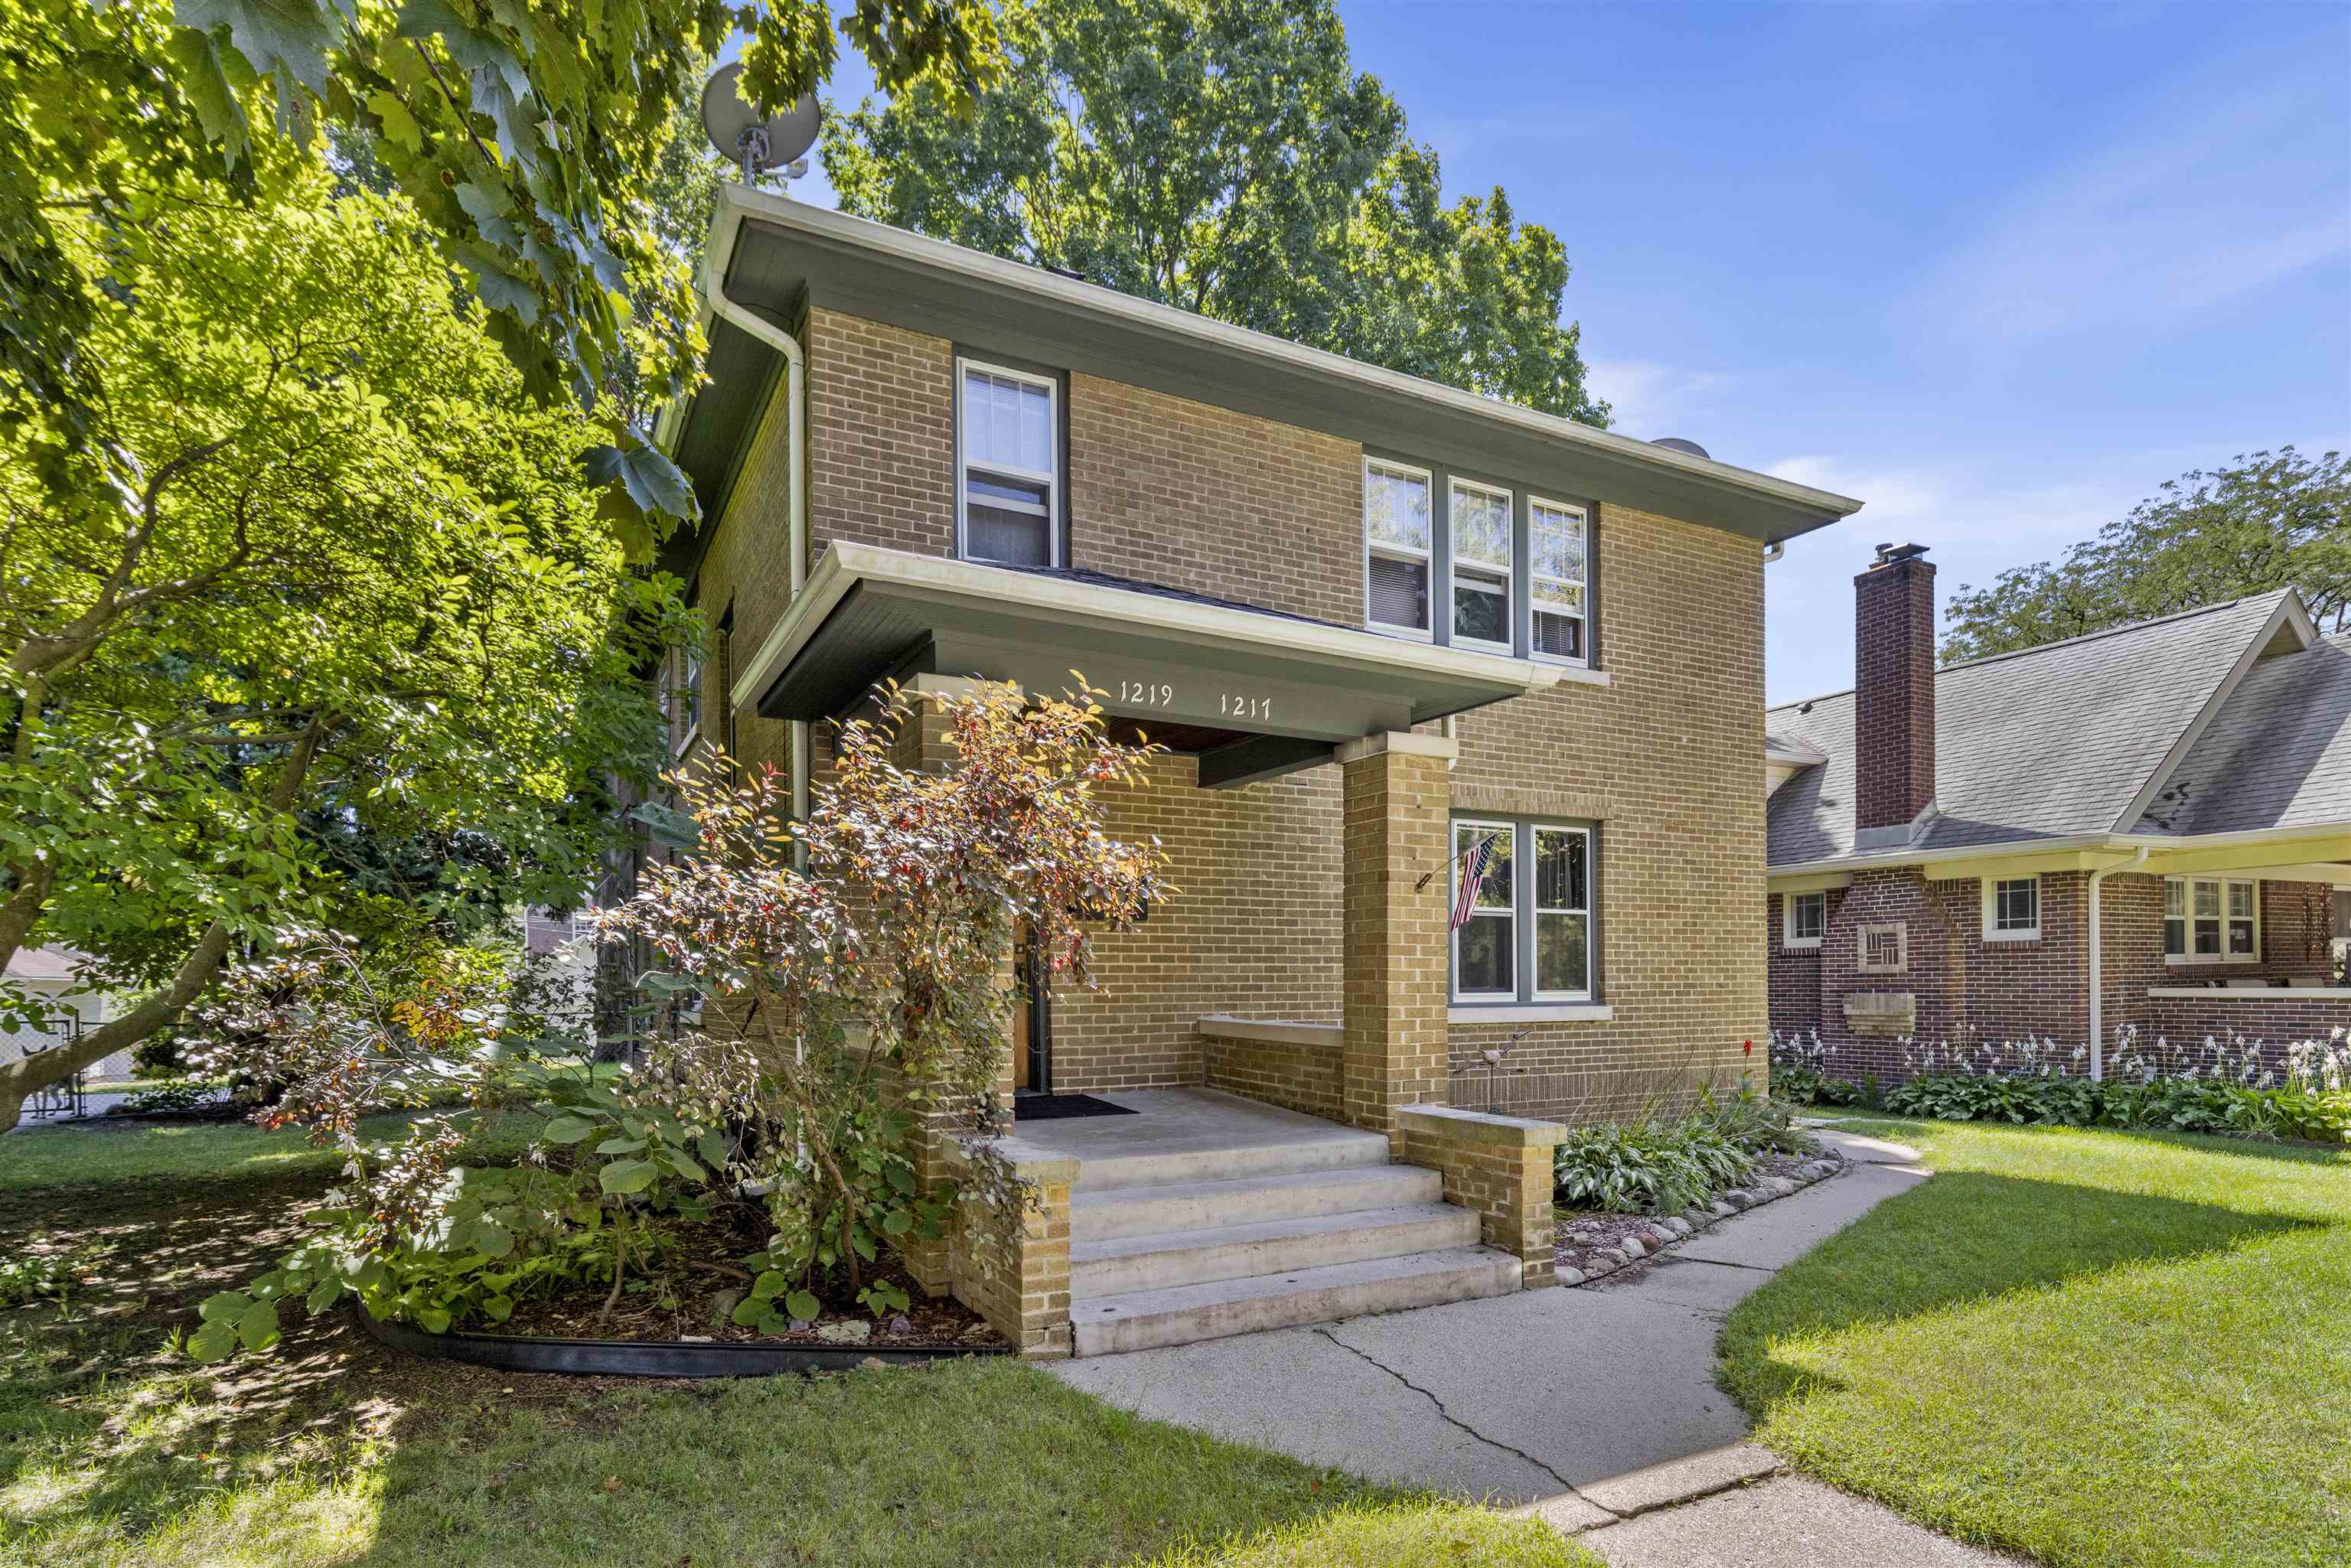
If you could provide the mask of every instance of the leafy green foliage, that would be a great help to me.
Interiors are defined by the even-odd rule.
[[[2351,1144],[2351,1092],[2261,1086],[2210,1079],[2111,1079],[2096,1082],[2082,1078],[2014,1078],[1945,1073],[1925,1076],[1895,1087],[1885,1097],[1885,1108],[1893,1113],[1960,1122],[1978,1121],[2084,1127],[2105,1126]]]
[[[822,155],[843,209],[1008,257],[1069,269],[1125,292],[1598,425],[1609,411],[1587,393],[1576,326],[1559,320],[1569,267],[1562,243],[1547,227],[1520,223],[1501,189],[1444,205],[1437,154],[1406,136],[1404,113],[1377,79],[1354,72],[1332,0],[1008,0],[1002,10],[1007,74],[967,120],[923,87],[827,120]]]
[[[593,425],[530,398],[405,204],[365,194],[331,198],[320,169],[285,172],[281,198],[266,205],[169,204],[131,226],[59,214],[51,233],[97,289],[78,343],[93,397],[87,431],[103,473],[60,492],[37,477],[63,450],[39,421],[0,429],[0,510],[10,561],[1,580],[0,949],[57,942],[95,956],[111,988],[153,993],[69,1049],[0,1068],[0,1123],[7,1092],[132,1043],[180,1015],[231,948],[266,945],[277,925],[325,915],[373,943],[451,939],[517,902],[568,903],[620,837],[604,803],[611,777],[646,779],[666,750],[659,711],[634,671],[660,647],[695,635],[672,580],[634,573],[576,458]],[[393,873],[348,852],[352,841],[418,846],[420,862]]]
[[[2323,630],[2351,629],[2351,461],[2333,451],[2314,461],[2288,446],[2241,456],[2214,471],[2197,470],[2162,485],[2160,492],[2070,551],[2063,560],[2011,569],[1982,590],[1962,586],[1949,603],[1941,657],[1947,662],[2001,653],[2287,586],[2297,588]]]
[[[610,432],[584,445],[623,483],[612,494],[653,517],[690,518],[694,507],[674,467],[642,434],[649,408],[691,385],[702,344],[685,268],[645,217],[645,194],[680,105],[698,94],[700,68],[738,25],[752,30],[742,55],[751,92],[777,108],[829,78],[836,56],[826,0],[778,0],[737,8],[715,0],[655,0],[559,8],[505,0],[8,0],[0,6],[0,409],[47,428],[44,471],[57,490],[78,487],[67,471],[104,450],[92,422],[107,402],[98,367],[77,350],[103,297],[65,225],[85,217],[128,234],[182,206],[280,197],[323,123],[353,135],[421,214],[425,235],[487,309],[481,327],[505,350],[534,398],[567,392],[578,406],[610,415]],[[982,0],[856,0],[842,25],[891,90],[921,85],[953,106],[988,81],[999,62],[992,17]]]
[[[1747,1179],[1766,1155],[1810,1152],[1817,1145],[1795,1126],[1790,1108],[1750,1090],[1743,1082],[1738,1092],[1726,1098],[1702,1087],[1695,1105],[1677,1115],[1652,1114],[1572,1128],[1554,1153],[1555,1200],[1562,1207],[1621,1213],[1667,1214],[1695,1207]]]
[[[190,1111],[219,1100],[222,1085],[216,1081],[183,1077],[154,1080],[122,1098],[117,1109],[126,1113],[145,1114]]]
[[[0,1308],[9,1308],[42,1300],[67,1301],[89,1275],[99,1250],[87,1249],[70,1254],[50,1250],[37,1253],[27,1249],[46,1244],[47,1238],[37,1236],[26,1239],[26,1248],[0,1255]]]

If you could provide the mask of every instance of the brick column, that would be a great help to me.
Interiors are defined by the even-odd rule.
[[[1524,1287],[1550,1284],[1555,1279],[1553,1154],[1566,1129],[1562,1124],[1458,1110],[1439,1105],[1416,1105],[1397,1112],[1404,1162],[1439,1171],[1446,1200],[1479,1214],[1483,1244],[1519,1258]]]
[[[1007,1137],[996,1145],[1020,1177],[1035,1186],[1035,1201],[1008,1226],[975,1195],[959,1198],[951,1256],[954,1296],[999,1331],[1019,1355],[1031,1359],[1066,1358],[1073,1350],[1071,1319],[1071,1193],[1080,1167],[1076,1159]]]
[[[1448,737],[1388,731],[1341,746],[1344,801],[1343,1105],[1349,1123],[1395,1136],[1395,1111],[1403,1105],[1444,1100],[1447,1068],[1447,925],[1450,783],[1447,766],[1458,748]]]

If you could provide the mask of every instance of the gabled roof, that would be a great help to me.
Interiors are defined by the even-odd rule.
[[[2338,643],[2255,661],[2288,626],[2308,626],[2297,598],[2282,590],[2043,646],[1945,667],[1937,673],[1937,818],[1907,853],[2133,831],[2151,786],[2171,787],[2193,767],[2192,806],[2227,813],[2233,826],[2292,826],[2284,821],[2241,821],[2271,810],[2351,818],[2351,799],[2339,780],[2314,781],[2291,760],[2275,761],[2265,803],[2223,804],[2236,785],[2221,786],[2239,753],[2270,745],[2264,729],[2293,728],[2294,756],[2345,762],[2343,704],[2351,701]],[[1768,862],[1775,867],[1841,858],[1855,852],[1855,695],[1846,692],[1769,711],[1765,729],[1779,744],[1810,746],[1829,759],[1782,784],[1768,805]],[[2273,707],[2268,719],[2246,718],[2242,700],[2250,690]],[[2305,689],[2287,666],[2326,676],[2322,689]],[[2171,831],[2228,831],[2201,823]]]
[[[2197,835],[2351,822],[2351,632],[2255,664],[2134,826],[2137,832]]]

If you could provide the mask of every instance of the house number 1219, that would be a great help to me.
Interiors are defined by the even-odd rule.
[[[1119,690],[1119,700],[1122,704],[1152,707],[1164,707],[1172,704],[1174,694],[1172,684],[1153,684],[1122,679]]]

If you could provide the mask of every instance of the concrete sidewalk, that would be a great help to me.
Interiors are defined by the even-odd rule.
[[[1622,1563],[1774,1563],[1780,1539],[1813,1543],[1797,1561],[1891,1564],[1996,1562],[1869,1505],[1792,1477],[1724,1492],[1779,1469],[1777,1458],[1748,1441],[1745,1416],[1714,1384],[1714,1341],[1726,1313],[1773,1273],[1882,1201],[1925,1179],[1913,1149],[1824,1129],[1820,1135],[1849,1161],[1842,1175],[1729,1220],[1644,1267],[1591,1287],[1531,1291],[1487,1300],[1054,1365],[1067,1383],[1141,1414],[1382,1479],[1534,1511]],[[1702,1549],[1690,1532],[1721,1539]]]

